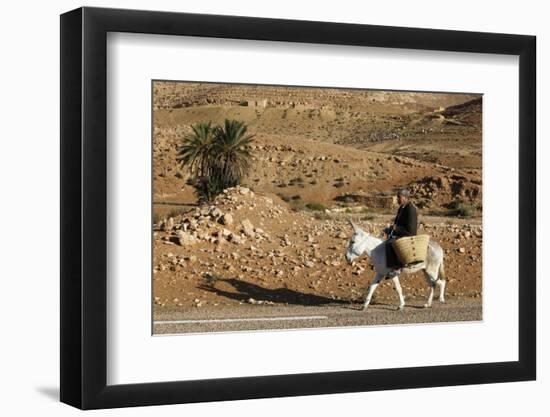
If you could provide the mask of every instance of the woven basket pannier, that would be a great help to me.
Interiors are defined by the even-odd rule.
[[[413,236],[409,236],[401,237],[393,241],[393,246],[398,257],[403,265],[408,265],[423,262],[426,260],[429,239],[429,235],[417,235]]]

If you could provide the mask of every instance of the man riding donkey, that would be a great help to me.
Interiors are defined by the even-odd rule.
[[[393,225],[384,229],[384,231],[388,236],[386,247],[386,254],[387,266],[392,270],[388,275],[389,278],[400,275],[402,268],[408,266],[402,264],[397,255],[393,246],[393,242],[400,237],[417,235],[417,208],[410,199],[410,191],[405,188],[400,188],[397,193],[397,198],[399,206]]]
[[[405,302],[399,279],[400,273],[409,274],[419,271],[423,271],[429,291],[427,300],[423,307],[431,307],[436,284],[440,286],[439,302],[444,303],[445,286],[444,257],[444,252],[442,248],[437,242],[430,240],[428,235],[417,235],[417,210],[415,206],[410,200],[410,192],[406,189],[400,189],[397,193],[399,207],[396,216],[392,225],[384,229],[389,238],[383,240],[365,231],[350,220],[353,230],[353,234],[349,242],[345,256],[348,263],[353,264],[354,260],[365,254],[369,257],[376,273],[368,288],[364,303],[363,309],[367,309],[371,301],[373,295],[381,280],[385,278],[391,278],[399,298],[399,310],[404,308]],[[399,250],[402,258],[411,260],[404,266],[395,250],[394,245],[400,246]]]

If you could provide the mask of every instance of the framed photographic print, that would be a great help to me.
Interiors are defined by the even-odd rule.
[[[61,401],[85,409],[531,380],[536,376],[535,233],[535,37],[527,36],[244,17],[92,8],[81,8],[61,15]]]

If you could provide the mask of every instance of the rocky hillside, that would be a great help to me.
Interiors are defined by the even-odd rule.
[[[275,195],[266,193],[258,194],[243,186],[226,190],[211,205],[196,208],[174,217],[163,219],[154,225],[153,278],[155,307],[159,309],[199,308],[243,303],[256,304],[286,304],[319,305],[331,303],[345,303],[362,300],[364,290],[373,276],[366,258],[350,267],[343,258],[352,231],[347,220],[350,215],[327,214],[304,210],[294,211],[290,205]],[[481,261],[482,229],[479,221],[449,220],[420,217],[419,233],[428,233],[445,248],[449,297],[479,297],[481,293]],[[402,284],[408,300],[421,300],[426,294],[425,282],[420,273],[403,278]],[[377,236],[387,224],[389,217],[366,218],[357,214],[354,219],[366,230]],[[387,281],[376,295],[378,300],[392,300],[396,297]]]
[[[270,135],[258,134],[253,145],[253,166],[250,174],[243,182],[254,190],[275,194],[297,206],[315,203],[321,204],[329,209],[339,209],[360,206],[369,210],[386,209],[393,210],[392,199],[395,187],[410,186],[413,191],[413,196],[419,207],[428,211],[445,211],[457,199],[480,208],[482,198],[481,171],[474,169],[455,169],[451,167],[422,161],[410,157],[396,156],[355,149],[347,146],[327,143],[320,143],[313,140],[283,135]],[[175,161],[178,143],[189,130],[188,125],[155,129],[153,150],[154,198],[156,202],[182,202],[193,203],[195,199],[193,188],[187,184],[188,171],[176,165]]]

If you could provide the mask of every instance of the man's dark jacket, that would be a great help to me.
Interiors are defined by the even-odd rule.
[[[408,236],[413,236],[417,234],[417,210],[413,203],[409,201],[403,205],[400,206],[394,221],[396,228],[393,235],[397,237]]]
[[[392,235],[397,238],[405,236],[413,236],[417,234],[417,210],[413,203],[410,201],[399,207],[397,214],[394,220],[395,229]],[[402,266],[391,244],[387,244],[386,249],[387,265],[391,268],[401,267]]]

